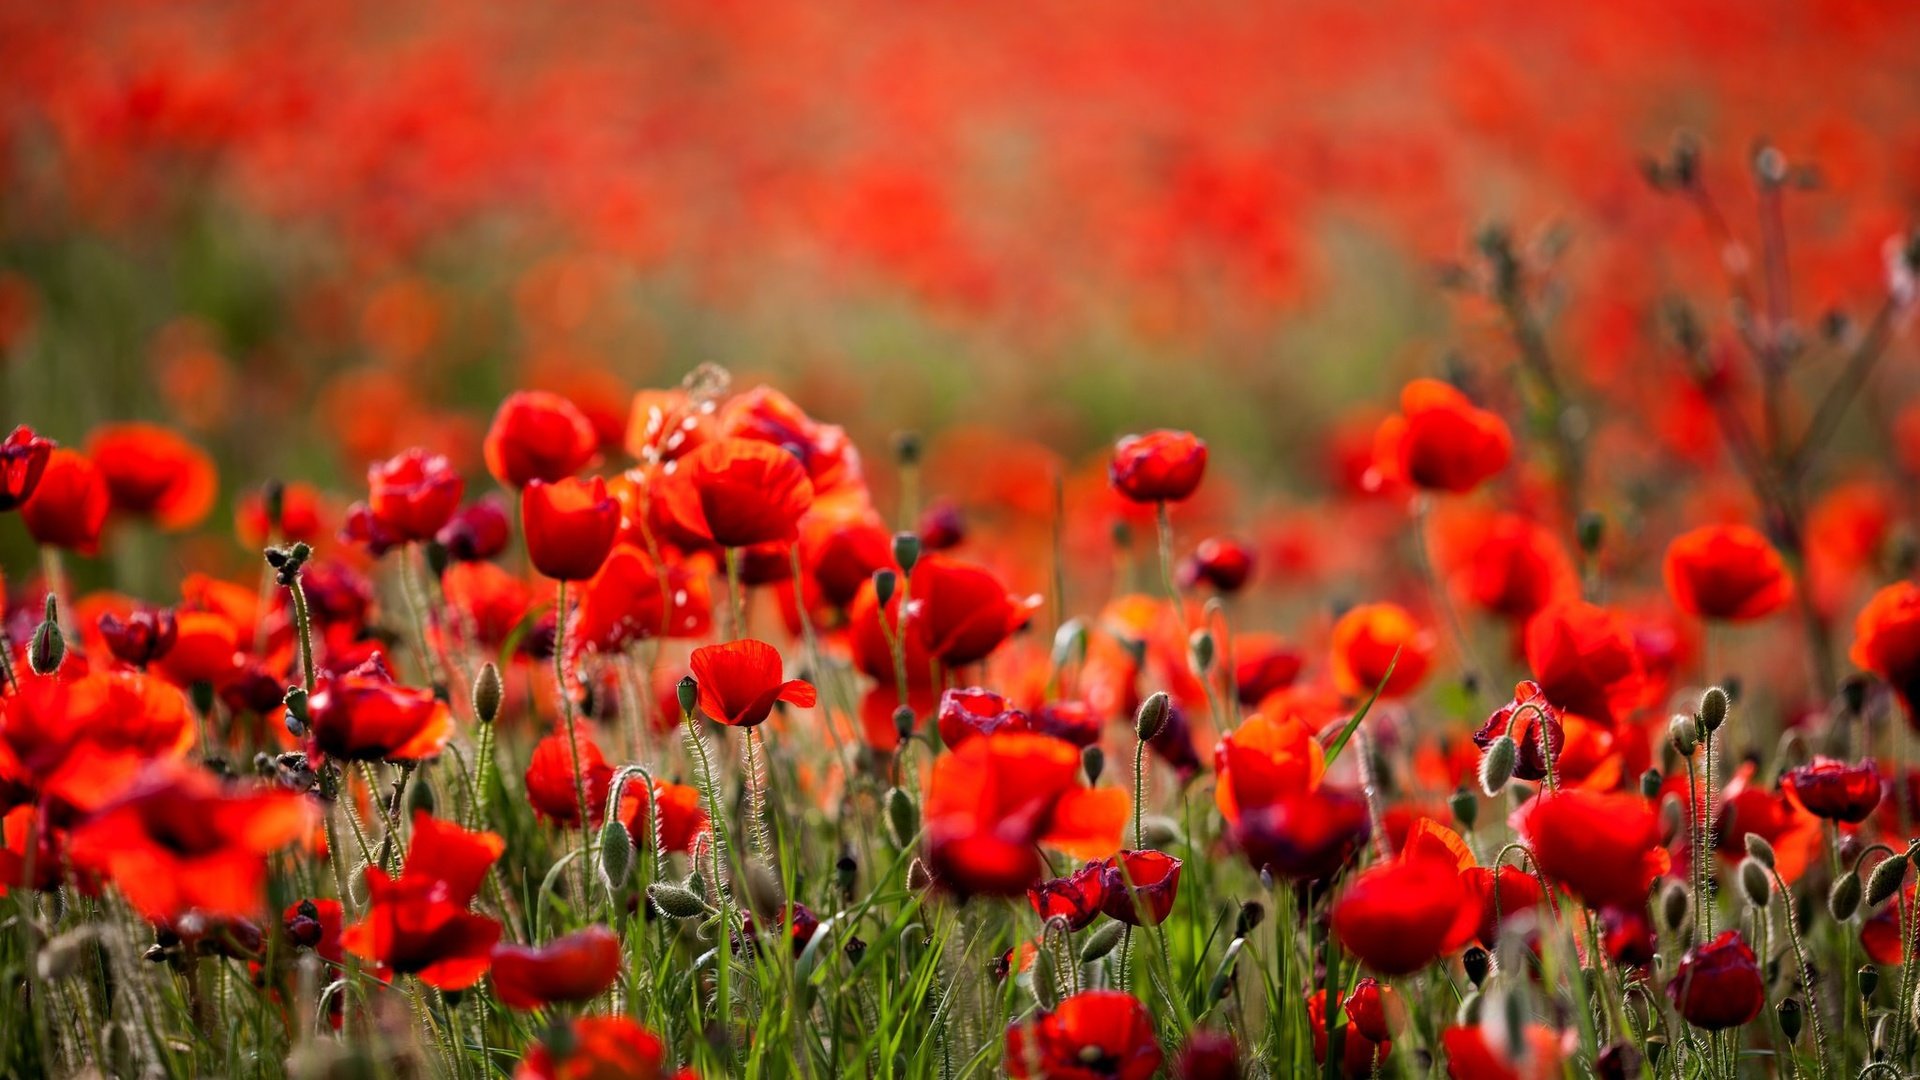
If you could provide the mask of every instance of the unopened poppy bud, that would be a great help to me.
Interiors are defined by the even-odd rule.
[[[902,531],[894,534],[892,541],[892,553],[896,564],[902,573],[911,574],[921,553],[921,539],[916,533],[909,531]]]
[[[304,738],[310,723],[310,715],[308,709],[308,693],[303,687],[290,687],[282,700],[286,708],[284,722],[288,732],[296,738]]]
[[[1472,985],[1477,988],[1483,984],[1491,969],[1492,957],[1487,950],[1479,946],[1471,946],[1462,956],[1463,969]]]
[[[1749,858],[1741,861],[1738,878],[1741,889],[1748,903],[1756,909],[1765,909],[1771,900],[1772,884],[1766,868],[1757,859]]]
[[[1479,779],[1483,790],[1489,796],[1497,796],[1511,780],[1517,760],[1518,749],[1515,740],[1510,736],[1503,734],[1492,741],[1487,747],[1481,758],[1479,769]]]
[[[1115,920],[1108,920],[1088,935],[1080,950],[1079,959],[1084,963],[1092,963],[1105,957],[1116,947],[1124,932],[1126,925]]]
[[[1477,797],[1467,787],[1461,786],[1449,799],[1449,807],[1454,818],[1464,830],[1471,832],[1476,824],[1479,807]]]
[[[427,783],[423,776],[417,776],[411,783],[408,789],[407,809],[409,821],[416,813],[423,812],[432,817],[436,807],[436,798],[431,784]]]
[[[285,495],[285,485],[280,479],[269,479],[261,487],[261,505],[271,532],[279,532],[284,521]]]
[[[1660,910],[1663,923],[1670,932],[1676,933],[1685,925],[1689,912],[1690,902],[1686,887],[1677,880],[1670,880],[1662,891]]]
[[[893,437],[892,444],[896,462],[904,466],[913,466],[919,462],[922,450],[922,441],[918,432],[908,430],[896,432]]]
[[[1165,724],[1171,705],[1170,696],[1163,690],[1149,696],[1140,706],[1135,719],[1135,728],[1138,738],[1144,741],[1153,739],[1161,730]]]
[[[1703,694],[1699,709],[1699,718],[1701,730],[1709,734],[1717,731],[1726,719],[1730,703],[1730,697],[1727,690],[1717,686],[1710,688]]]
[[[1097,744],[1083,748],[1081,756],[1083,768],[1087,776],[1089,786],[1096,785],[1100,776],[1104,770],[1105,757],[1104,750]]]
[[[1840,697],[1846,716],[1858,717],[1864,709],[1870,681],[1867,676],[1857,673],[1848,677],[1840,684]]]
[[[1845,922],[1856,913],[1861,903],[1863,887],[1858,873],[1852,870],[1848,870],[1835,880],[1829,892],[1828,903],[1830,913],[1837,922]]]
[[[919,830],[919,811],[910,794],[904,788],[894,787],[888,791],[886,807],[889,825],[897,848],[906,848],[915,838]]]
[[[1643,773],[1640,779],[1640,790],[1643,797],[1651,799],[1659,793],[1664,777],[1660,770],[1656,768],[1650,768]]]
[[[421,545],[429,572],[433,579],[437,580],[443,577],[451,561],[450,553],[447,547],[436,539],[425,541]]]
[[[851,854],[843,854],[837,861],[835,866],[836,884],[843,898],[851,899],[857,886],[858,864]]]
[[[898,582],[898,575],[892,568],[882,568],[874,572],[872,579],[878,604],[883,609],[891,600],[896,590]]]
[[[1685,823],[1683,819],[1684,810],[1677,795],[1670,793],[1661,800],[1659,811],[1662,834],[1661,841],[1663,846],[1670,845],[1679,834],[1682,827]]]
[[[1803,1008],[1797,999],[1789,997],[1782,1000],[1776,1008],[1782,1031],[1789,1043],[1795,1042],[1801,1030],[1803,1019]]]
[[[1059,989],[1055,972],[1056,966],[1051,949],[1042,948],[1035,951],[1031,972],[1031,986],[1037,1002],[1044,1009],[1051,1010],[1059,1004]]]
[[[1675,752],[1684,758],[1692,758],[1697,748],[1698,736],[1697,725],[1692,717],[1684,714],[1674,714],[1669,722],[1668,739]]]
[[[1774,848],[1766,838],[1755,832],[1748,832],[1745,836],[1745,847],[1749,856],[1770,869],[1775,866],[1776,860]]]
[[[1215,656],[1214,640],[1210,632],[1204,629],[1198,629],[1191,634],[1189,640],[1190,661],[1194,671],[1203,676],[1211,670]]]
[[[600,829],[599,844],[600,865],[607,884],[610,888],[618,888],[625,883],[632,869],[634,848],[632,838],[624,823],[617,818],[609,817]]]
[[[686,887],[668,882],[657,882],[648,887],[647,894],[654,907],[667,916],[676,919],[687,919],[701,916],[707,911],[706,906],[699,896]]]
[[[903,742],[913,737],[917,726],[917,718],[913,709],[909,706],[903,705],[896,708],[891,716],[897,735]]]
[[[60,666],[65,656],[66,646],[58,624],[57,605],[54,595],[49,594],[46,599],[43,620],[36,629],[31,639],[28,653],[29,665],[35,673],[43,676],[53,674]]]
[[[693,712],[698,699],[698,684],[690,674],[682,678],[676,686],[677,700],[683,715],[690,716]]]
[[[1577,539],[1583,553],[1590,556],[1598,552],[1604,540],[1605,528],[1605,518],[1600,512],[1593,510],[1585,510],[1579,514],[1576,525]]]
[[[1864,999],[1871,999],[1877,987],[1879,979],[1879,972],[1876,966],[1868,963],[1857,970],[1856,977],[1856,983],[1859,994]]]
[[[1891,856],[1875,866],[1868,879],[1864,897],[1867,905],[1871,908],[1879,906],[1893,897],[1902,885],[1908,865],[1908,858],[1903,854]]]
[[[500,674],[494,663],[488,662],[483,667],[475,679],[471,694],[471,703],[476,720],[484,724],[492,724],[497,717],[503,701],[504,689]]]

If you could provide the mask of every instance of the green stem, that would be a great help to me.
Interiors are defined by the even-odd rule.
[[[557,614],[554,653],[554,671],[568,746],[583,846],[587,846],[591,823],[591,817],[579,749],[576,721],[567,681],[566,664],[568,583],[562,579],[558,584],[556,607]],[[589,894],[585,863],[582,859],[578,872],[579,900],[583,905]]]

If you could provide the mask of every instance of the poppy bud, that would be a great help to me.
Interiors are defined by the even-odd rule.
[[[633,840],[624,823],[616,817],[609,817],[602,826],[599,839],[601,869],[609,888],[616,889],[624,884],[632,870]]]
[[[1663,923],[1670,932],[1677,933],[1685,923],[1688,916],[1690,904],[1686,887],[1677,880],[1670,880],[1662,892],[1660,910]]]
[[[1576,524],[1577,539],[1582,552],[1590,556],[1597,553],[1604,539],[1605,527],[1605,518],[1599,511],[1587,510],[1579,514]]]
[[[890,828],[897,847],[905,848],[913,841],[919,830],[919,816],[918,809],[909,793],[901,787],[894,787],[888,791],[886,808]]]
[[[892,443],[896,462],[903,466],[912,466],[919,463],[922,450],[922,441],[918,432],[908,430],[894,433]]]
[[[1718,730],[1726,719],[1730,703],[1729,691],[1717,686],[1710,688],[1703,694],[1699,709],[1699,719],[1701,730],[1710,734]]]
[[[1829,912],[1837,922],[1845,922],[1857,912],[1862,899],[1862,882],[1857,872],[1848,870],[1835,880],[1830,890],[1828,900]]]
[[[1659,793],[1664,777],[1658,768],[1650,768],[1640,777],[1640,790],[1643,797],[1651,799]]]
[[[1749,856],[1770,869],[1775,866],[1775,853],[1772,845],[1767,839],[1756,832],[1748,832],[1745,837],[1745,847]]]
[[[1085,747],[1082,751],[1082,765],[1088,779],[1088,786],[1096,785],[1104,769],[1104,751],[1098,744]]]
[[[1470,982],[1477,988],[1483,984],[1491,969],[1492,957],[1487,950],[1479,946],[1472,946],[1462,956],[1463,968]]]
[[[1164,691],[1158,691],[1147,698],[1140,707],[1136,715],[1135,728],[1138,738],[1144,741],[1153,739],[1165,725],[1171,705],[1170,696]]]
[[[917,718],[912,707],[903,705],[896,708],[892,715],[893,724],[899,737],[903,742],[913,737],[917,723]]]
[[[1196,674],[1204,675],[1210,671],[1215,657],[1214,641],[1212,635],[1205,629],[1194,630],[1189,639],[1189,651],[1191,665]]]
[[[892,554],[895,562],[903,573],[911,574],[921,552],[921,539],[916,533],[909,531],[902,531],[894,534],[892,541]]]
[[[31,639],[28,656],[30,668],[38,675],[49,675],[58,670],[64,658],[66,650],[64,639],[58,624],[56,599],[50,593],[46,599],[43,620],[36,629]]]
[[[668,882],[656,882],[647,889],[648,898],[659,911],[671,918],[678,919],[688,919],[703,915],[707,910],[706,906],[697,894],[684,886]]]
[[[891,600],[896,590],[898,582],[898,576],[895,571],[890,568],[881,568],[873,573],[873,581],[877,603],[882,610]]]
[[[1478,800],[1468,788],[1462,785],[1449,799],[1449,807],[1456,821],[1469,833],[1474,829],[1478,814]]]
[[[417,814],[423,812],[431,817],[436,809],[436,799],[431,784],[427,783],[423,775],[415,778],[408,788],[407,815],[409,821]]]
[[[1677,754],[1684,758],[1691,758],[1696,751],[1698,738],[1697,726],[1693,718],[1684,714],[1674,714],[1669,721],[1668,737],[1670,744]]]
[[[851,899],[857,884],[858,872],[858,863],[851,854],[844,854],[836,861],[835,868],[836,885],[843,898]]]
[[[1767,871],[1760,861],[1751,857],[1741,862],[1738,878],[1741,889],[1748,903],[1756,909],[1765,909],[1771,900],[1772,884]]]
[[[1480,760],[1479,777],[1482,788],[1488,796],[1496,796],[1503,790],[1511,779],[1517,761],[1518,749],[1516,742],[1508,735],[1500,735],[1489,744]]]
[[[1662,846],[1669,845],[1678,836],[1683,825],[1683,807],[1677,795],[1669,794],[1660,802],[1660,822],[1662,830]]]
[[[1893,897],[1903,883],[1908,864],[1906,855],[1894,855],[1877,864],[1868,878],[1864,901],[1871,908],[1879,906]]]
[[[283,700],[286,708],[284,723],[290,734],[297,738],[304,738],[310,722],[310,716],[308,710],[308,693],[303,687],[291,687],[287,691]]]
[[[1106,957],[1117,945],[1125,930],[1125,924],[1110,920],[1090,933],[1081,948],[1079,958],[1082,963],[1091,963]]]
[[[1857,717],[1863,711],[1869,687],[1868,677],[1860,672],[1846,678],[1840,685],[1840,696],[1845,714],[1850,717]]]
[[[682,678],[676,687],[677,700],[684,716],[691,716],[698,699],[698,684],[691,675]]]
[[[1871,999],[1878,985],[1879,973],[1877,967],[1871,964],[1865,964],[1856,972],[1856,983],[1860,996],[1864,999]]]
[[[504,690],[500,674],[495,664],[489,660],[476,677],[471,693],[471,703],[475,717],[483,724],[492,724],[497,717],[503,701]]]
[[[1796,998],[1784,998],[1777,1006],[1778,1016],[1783,1033],[1789,1043],[1796,1042],[1802,1026],[1803,1016],[1803,1008]]]
[[[1051,949],[1041,948],[1035,951],[1031,972],[1031,986],[1036,999],[1042,1009],[1051,1010],[1059,1004],[1059,990],[1055,970],[1056,966]]]
[[[1256,901],[1247,901],[1241,905],[1236,924],[1236,937],[1245,938],[1264,921],[1266,912],[1264,905]]]
[[[423,541],[421,546],[430,575],[435,580],[442,579],[451,561],[449,549],[436,539]]]

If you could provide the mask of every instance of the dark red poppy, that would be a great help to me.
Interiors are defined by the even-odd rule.
[[[1009,594],[998,578],[987,569],[944,556],[926,555],[919,560],[911,574],[911,598],[906,622],[926,653],[951,669],[982,660],[1026,622],[1040,603],[1039,597],[1017,597]]]
[[[1461,881],[1460,868],[1451,861],[1411,850],[1402,858],[1370,868],[1355,878],[1334,904],[1331,927],[1343,946],[1371,970],[1387,976],[1408,975],[1464,947],[1472,938],[1481,920],[1473,893]]]
[[[1084,858],[1103,858],[1117,849],[1129,801],[1124,791],[1114,788],[1088,789],[1080,784],[1080,752],[1071,743],[1035,734],[998,734],[975,737],[934,761],[923,811],[928,861],[938,881],[961,895],[1019,895],[1040,879],[1042,864],[1036,845],[1053,847]]]
[[[1916,714],[1920,709],[1920,586],[1910,581],[1901,581],[1878,590],[1857,617],[1850,656],[1855,665],[1880,677],[1892,687],[1906,705],[1909,723],[1920,727]]]
[[[1103,725],[1102,719],[1087,702],[1080,700],[1063,700],[1042,704],[1029,718],[1030,727],[1035,732],[1062,739],[1082,748],[1100,743]]]
[[[783,680],[782,658],[773,646],[751,638],[728,643],[702,647],[693,651],[688,665],[699,689],[699,708],[712,720],[733,727],[754,727],[765,721],[778,701],[806,708],[814,707],[817,697],[814,686],[804,680]]]
[[[1646,687],[1636,642],[1618,615],[1610,610],[1578,599],[1551,604],[1528,622],[1524,636],[1524,652],[1535,681],[1547,698],[1566,711],[1610,725],[1642,702]]]
[[[32,496],[55,449],[55,442],[38,435],[29,427],[22,425],[15,428],[0,445],[0,512],[17,509]]]
[[[1012,707],[1002,695],[983,687],[950,688],[940,696],[937,721],[942,741],[950,749],[972,737],[999,732],[1018,732],[1031,730],[1028,714]]]
[[[1189,1034],[1172,1067],[1173,1080],[1241,1080],[1243,1073],[1240,1062],[1238,1044],[1229,1032],[1195,1027]]]
[[[123,617],[110,612],[102,615],[97,624],[102,637],[115,658],[128,665],[142,669],[165,656],[174,646],[178,632],[177,619],[172,609],[142,608]]]
[[[1181,860],[1155,850],[1124,850],[1108,858],[1101,866],[1104,888],[1103,911],[1110,917],[1131,926],[1158,925],[1168,917],[1176,900],[1182,864]]]
[[[488,470],[503,487],[523,488],[535,480],[551,483],[576,474],[592,460],[598,448],[598,437],[589,419],[570,400],[547,391],[519,391],[508,395],[496,412],[484,439],[483,451]]]
[[[691,785],[655,781],[651,803],[659,809],[657,831],[650,811],[648,793],[644,785],[630,783],[623,790],[618,816],[638,847],[656,840],[660,851],[686,853],[693,851],[696,839],[710,830],[700,790]]]
[[[920,538],[923,550],[932,552],[945,551],[959,546],[966,538],[966,521],[959,507],[950,500],[939,500],[921,513],[916,525],[916,530]]]
[[[580,823],[579,793],[576,788],[574,758],[563,732],[544,736],[535,746],[525,776],[528,799],[537,814],[563,828],[578,828]],[[579,761],[579,774],[583,777],[587,804],[594,824],[598,825],[603,818],[613,772],[599,747],[582,731],[576,737]]]
[[[1180,563],[1177,576],[1182,588],[1192,588],[1203,582],[1223,594],[1234,594],[1246,585],[1254,569],[1255,553],[1251,546],[1234,539],[1223,537],[1213,537],[1201,541],[1190,555]]]
[[[459,563],[491,559],[503,552],[511,539],[511,524],[504,501],[495,494],[490,494],[462,508],[436,533],[436,539],[451,558]]]
[[[377,540],[387,545],[432,539],[458,509],[465,483],[445,456],[414,448],[368,467],[369,497],[367,507],[368,520],[362,518],[361,535],[351,537],[371,544]],[[349,535],[356,530],[350,516]]]
[[[1182,501],[1191,496],[1203,479],[1208,455],[1206,444],[1190,432],[1163,429],[1124,437],[1116,443],[1109,465],[1108,476],[1113,489],[1129,500],[1142,503]]]
[[[1667,995],[1683,1018],[1692,1025],[1713,1031],[1744,1025],[1757,1017],[1766,1001],[1765,983],[1755,956],[1738,931],[1726,930],[1709,943],[1695,945],[1684,954],[1668,982]]]
[[[494,833],[469,831],[421,811],[415,812],[412,836],[401,875],[395,879],[378,865],[365,871],[371,902],[364,919],[343,931],[342,942],[347,951],[401,974],[411,974],[442,990],[461,990],[473,985],[486,974],[501,931],[499,922],[468,910],[489,869],[504,851],[504,841]]]
[[[892,535],[870,509],[863,508],[858,513],[824,514],[818,511],[808,516],[801,530],[801,561],[825,606],[838,609],[848,607],[876,570],[893,565],[891,550]]]
[[[1007,1031],[1005,1069],[1016,1080],[1149,1080],[1159,1069],[1165,1056],[1156,1038],[1152,1017],[1140,1001],[1122,990],[1087,990],[1063,998],[1055,1009],[1039,1011],[1032,1019],[1010,1025]]]
[[[1357,792],[1325,786],[1283,794],[1269,802],[1241,806],[1231,831],[1235,842],[1256,870],[1265,869],[1277,877],[1297,881],[1321,880],[1333,874],[1362,848],[1371,833],[1371,822],[1365,797]]]
[[[707,443],[668,466],[654,494],[656,508],[674,530],[693,540],[725,548],[740,548],[777,541],[792,541],[797,536],[797,523],[814,501],[814,488],[803,465],[790,453],[768,442],[730,438]]]
[[[1077,931],[1089,925],[1102,913],[1108,895],[1104,863],[1096,860],[1086,863],[1065,877],[1049,879],[1035,884],[1027,890],[1029,902],[1043,921],[1059,918],[1065,920],[1069,931]]]
[[[341,936],[344,922],[344,910],[340,901],[332,898],[313,898],[296,901],[283,911],[282,926],[288,941],[297,947],[311,949],[324,960],[338,965],[344,958]]]
[[[1382,477],[1403,478],[1424,489],[1458,493],[1470,491],[1506,467],[1512,455],[1512,437],[1505,422],[1495,414],[1475,407],[1458,389],[1436,379],[1416,379],[1404,388],[1400,397],[1401,412],[1383,421],[1375,437],[1375,467]]]
[[[1879,804],[1883,794],[1880,773],[1870,758],[1854,765],[1818,755],[1813,762],[1788,769],[1782,776],[1782,786],[1804,809],[1824,819],[1858,824],[1867,818]]]
[[[1757,531],[1744,525],[1708,525],[1675,537],[1667,550],[1663,566],[1666,586],[1676,605],[1685,612],[1708,619],[1742,621],[1763,618],[1784,606],[1792,596],[1792,582],[1781,554]]]
[[[1385,679],[1382,698],[1402,697],[1418,687],[1428,670],[1434,648],[1434,635],[1404,608],[1391,602],[1359,605],[1343,614],[1333,628],[1331,642],[1334,681],[1342,692],[1353,697],[1368,697]]]
[[[48,456],[32,494],[20,506],[21,520],[37,543],[89,554],[95,551],[111,505],[111,498],[104,475],[91,460],[77,452],[56,447]]]
[[[122,513],[151,520],[165,530],[180,530],[192,527],[205,518],[217,494],[217,478],[212,460],[205,452],[166,427],[145,423],[121,423],[100,426],[89,436],[87,451],[107,483],[113,508]]]
[[[521,498],[521,522],[529,557],[540,574],[562,581],[582,581],[594,576],[611,551],[620,522],[619,504],[608,495],[605,480],[596,476],[586,481],[571,476],[552,483],[536,479],[528,481]]]
[[[1540,794],[1513,812],[1510,823],[1533,853],[1539,871],[1595,908],[1644,906],[1652,882],[1668,868],[1668,853],[1661,844],[1661,830],[1656,812],[1645,798],[1635,795],[1598,793],[1575,789]]]
[[[1232,644],[1232,651],[1235,691],[1242,705],[1255,706],[1272,694],[1291,686],[1298,678],[1306,662],[1301,653],[1273,634],[1235,635]]]
[[[1640,969],[1653,962],[1658,942],[1645,905],[1634,908],[1611,906],[1603,909],[1600,914],[1601,946],[1611,961],[1625,968]]]
[[[663,1080],[668,1076],[666,1047],[659,1037],[626,1016],[612,1017],[584,1017],[573,1020],[567,1032],[565,1049],[554,1049],[545,1042],[536,1043],[527,1053],[515,1074],[516,1080]],[[673,1075],[692,1080],[691,1069]]]
[[[1516,684],[1512,700],[1494,712],[1472,737],[1475,745],[1484,750],[1502,735],[1512,736],[1519,748],[1512,776],[1530,782],[1543,781],[1547,775],[1547,753],[1549,748],[1556,761],[1563,754],[1566,738],[1560,713],[1541,692],[1538,685],[1529,680]]]
[[[309,755],[317,762],[329,758],[348,761],[419,760],[437,756],[452,733],[452,712],[428,690],[403,687],[394,683],[378,653],[369,661],[343,675],[321,677],[309,699]]]
[[[501,1003],[515,1009],[532,1010],[558,1003],[587,1002],[609,988],[619,976],[622,960],[620,938],[605,927],[595,926],[557,938],[541,947],[496,943],[491,952],[491,976],[494,993]]]
[[[1392,1050],[1391,1028],[1387,1020],[1389,1006],[1377,981],[1369,977],[1360,979],[1342,1004],[1342,1020],[1335,1020],[1342,1028],[1340,1060],[1337,1064],[1339,1074],[1349,1080],[1365,1080],[1375,1075]],[[1329,1036],[1326,1005],[1328,994],[1322,990],[1308,996],[1306,1015],[1313,1042],[1315,1062],[1325,1065],[1329,1052]],[[1369,1022],[1364,1026],[1359,1022],[1363,1017]]]

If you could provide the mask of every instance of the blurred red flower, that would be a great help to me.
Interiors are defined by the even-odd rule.
[[[452,733],[453,718],[449,708],[428,690],[403,687],[394,683],[378,653],[372,659],[345,674],[321,677],[309,699],[309,753],[316,763],[329,758],[347,761],[418,760],[437,756]]]
[[[608,495],[605,480],[597,476],[585,481],[571,476],[551,483],[535,478],[528,481],[521,495],[521,521],[529,558],[541,574],[562,581],[582,581],[594,576],[611,551],[620,522],[619,504]]]
[[[1185,501],[1197,489],[1204,475],[1208,456],[1207,445],[1190,432],[1163,429],[1124,437],[1116,443],[1109,464],[1109,481],[1115,491],[1131,501],[1142,503]]]
[[[524,488],[533,480],[554,483],[574,475],[591,462],[598,448],[598,437],[590,421],[571,401],[554,393],[534,390],[510,393],[497,410],[485,436],[483,451],[488,471],[504,488]]]
[[[1697,944],[1685,952],[1667,984],[1667,995],[1683,1018],[1690,1024],[1712,1031],[1744,1025],[1758,1016],[1766,1001],[1765,984],[1755,955],[1737,930],[1726,930],[1709,943]]]
[[[111,505],[111,496],[104,474],[92,461],[78,452],[63,448],[54,448],[48,456],[32,494],[20,506],[21,519],[36,543],[90,554],[95,551]]]
[[[556,1051],[544,1041],[531,1046],[515,1073],[516,1080],[661,1080],[666,1076],[667,1048],[657,1036],[628,1017],[583,1017],[573,1020],[567,1030],[566,1049]],[[672,1075],[692,1079],[691,1068]]]
[[[1663,566],[1666,587],[1679,609],[1703,618],[1733,621],[1757,620],[1778,610],[1792,597],[1792,582],[1780,553],[1757,531],[1744,525],[1709,525],[1680,535],[1668,547]]]
[[[1025,623],[1040,604],[1040,598],[1011,596],[998,578],[983,567],[938,555],[925,555],[917,562],[911,575],[911,597],[906,620],[908,629],[930,656],[951,669],[983,659]]]
[[[1358,605],[1342,615],[1333,628],[1331,642],[1333,673],[1336,686],[1347,696],[1365,698],[1384,683],[1380,696],[1387,699],[1403,696],[1417,688],[1428,671],[1435,645],[1433,633],[1418,622],[1405,608],[1391,602]]]
[[[975,737],[934,761],[923,811],[929,865],[940,882],[961,895],[1019,895],[1039,879],[1042,864],[1036,845],[1053,847],[1082,857],[1101,858],[1118,848],[1129,801],[1125,792],[1116,788],[1085,788],[1079,782],[1080,752],[1074,745],[1046,736],[1030,734],[997,734]]]
[[[464,481],[445,456],[416,447],[368,467],[369,500],[367,506],[378,532],[358,539],[386,538],[391,544],[432,539],[457,510],[464,491]]]
[[[1477,408],[1459,390],[1437,379],[1418,379],[1406,385],[1400,396],[1400,413],[1385,419],[1376,432],[1374,466],[1381,484],[1390,484],[1403,477],[1422,489],[1466,493],[1505,468],[1512,454],[1512,437],[1504,421],[1491,412]]]
[[[442,990],[461,990],[473,985],[486,974],[502,927],[494,920],[468,910],[490,867],[504,851],[504,840],[491,832],[471,832],[419,810],[414,814],[412,835],[401,874],[396,880],[378,865],[365,870],[370,902],[365,918],[344,930],[341,941],[348,952],[402,974],[411,974]]]
[[[1392,1026],[1388,1021],[1392,991],[1369,976],[1358,981],[1342,1003],[1340,1060],[1337,1064],[1338,1073],[1347,1080],[1364,1080],[1375,1075],[1391,1051]],[[1306,1016],[1313,1043],[1315,1061],[1324,1065],[1328,1057],[1330,1040],[1326,1005],[1328,994],[1321,990],[1308,996]]]
[[[1148,1080],[1158,1072],[1165,1055],[1157,1040],[1152,1017],[1138,999],[1120,990],[1087,990],[1065,997],[1053,1010],[1042,1010],[1029,1020],[1013,1023],[1007,1030],[1005,1067],[1014,1080]]]
[[[1475,896],[1462,881],[1460,867],[1449,858],[1430,853],[1425,848],[1410,848],[1398,859],[1372,867],[1355,878],[1334,904],[1331,926],[1343,946],[1371,970],[1386,976],[1407,975],[1463,948],[1473,937],[1481,920]]]
[[[1857,617],[1850,656],[1854,664],[1879,676],[1893,688],[1905,705],[1909,724],[1920,726],[1920,719],[1915,714],[1920,705],[1920,585],[1902,580],[1877,591]]]
[[[1032,729],[1026,712],[1012,707],[1002,695],[982,687],[948,688],[940,697],[936,718],[942,742],[949,750],[974,737],[1002,732],[1020,732]]]
[[[1650,884],[1669,866],[1668,854],[1662,845],[1658,816],[1645,799],[1636,795],[1595,793],[1570,788],[1538,795],[1513,812],[1510,823],[1531,850],[1540,872],[1593,907],[1645,905]]]
[[[212,459],[202,450],[166,427],[144,423],[124,423],[99,426],[89,437],[87,451],[105,479],[115,511],[149,519],[165,530],[180,531],[201,523],[211,508],[217,493],[217,479]]]
[[[1852,764],[1823,756],[1816,756],[1813,762],[1785,770],[1781,778],[1783,789],[1806,810],[1823,819],[1857,824],[1865,820],[1880,803],[1883,792],[1881,775],[1871,759]]]
[[[1643,701],[1645,682],[1636,643],[1616,612],[1581,600],[1566,600],[1548,606],[1527,623],[1524,636],[1524,652],[1535,682],[1548,699],[1563,710],[1607,724],[1614,723]]]
[[[575,782],[574,755],[563,732],[547,734],[535,746],[524,778],[528,799],[537,814],[563,828],[580,828],[579,798]],[[599,747],[583,732],[576,732],[580,774],[584,779],[587,804],[595,826],[603,819],[613,772]]]
[[[18,508],[32,496],[47,466],[55,447],[52,441],[38,435],[29,427],[22,425],[15,428],[0,445],[0,513]]]
[[[491,952],[491,979],[495,996],[507,1007],[524,1010],[540,1009],[555,1003],[578,1003],[588,1001],[605,991],[619,976],[622,958],[620,938],[605,927],[594,926],[555,939],[544,946],[536,947],[496,943]]]

